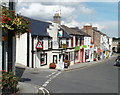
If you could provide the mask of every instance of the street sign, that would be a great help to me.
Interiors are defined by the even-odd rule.
[[[41,42],[39,40],[36,45],[36,49],[43,49],[43,46]]]

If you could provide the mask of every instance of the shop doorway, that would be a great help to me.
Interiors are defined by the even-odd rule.
[[[53,63],[57,63],[57,55],[53,55]]]

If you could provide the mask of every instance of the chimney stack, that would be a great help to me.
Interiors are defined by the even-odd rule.
[[[53,17],[53,22],[56,23],[61,24],[61,18],[60,13],[55,13],[55,15]]]
[[[92,29],[92,25],[90,24],[85,24],[84,27],[84,29]]]

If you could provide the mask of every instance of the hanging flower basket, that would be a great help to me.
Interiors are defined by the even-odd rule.
[[[19,16],[15,14],[15,11],[7,9],[6,7],[2,7],[2,16],[1,14],[0,19],[1,23],[0,23],[2,27],[3,32],[9,33],[7,32],[13,31],[11,32],[15,35],[19,35],[19,36],[24,33],[29,32],[30,32],[30,30],[29,26],[30,22],[26,19],[23,17]]]

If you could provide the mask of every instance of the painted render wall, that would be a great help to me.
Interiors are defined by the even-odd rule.
[[[27,66],[27,33],[24,33],[24,34],[19,37],[21,38],[16,38],[16,63],[20,63],[21,64]]]
[[[54,23],[51,24],[53,25],[50,25],[48,29],[47,30],[47,31],[52,38],[53,45],[53,49],[58,49],[58,45],[59,47],[58,42],[58,36],[57,38],[58,32],[58,24]]]

